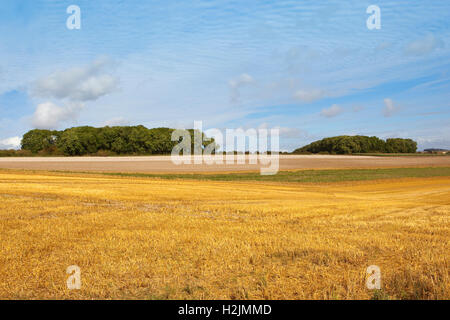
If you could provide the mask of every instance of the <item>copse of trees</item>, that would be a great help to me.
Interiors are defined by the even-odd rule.
[[[63,131],[56,131],[35,129],[28,132],[23,136],[22,143],[22,149],[30,152],[34,154],[75,156],[86,155],[119,155],[132,154],[139,155],[162,154],[170,154],[173,148],[179,142],[171,140],[172,132],[176,129],[166,128],[157,128],[149,129],[141,125],[139,126],[119,126],[98,128],[87,126],[69,128]],[[192,147],[194,142],[194,130],[190,129]],[[214,142],[213,138],[207,142],[203,142],[203,147]],[[203,132],[201,138],[206,138]]]
[[[366,153],[415,153],[417,149],[417,143],[410,139],[404,139],[396,138],[388,139],[385,141],[374,136],[370,137],[356,135],[358,136],[339,136],[327,138],[313,142],[312,143],[301,148],[299,148],[293,151],[294,154],[311,153],[345,154]]]
[[[172,134],[175,129],[167,128],[157,128],[149,129],[141,125],[139,126],[119,126],[98,128],[87,126],[69,128],[63,131],[34,129],[26,133],[22,138],[22,151],[4,151],[1,156],[23,156],[36,154],[41,155],[60,155],[71,156],[94,155],[136,155],[169,154],[179,141],[172,141]],[[410,139],[391,138],[385,141],[374,136],[370,137],[357,135],[358,136],[339,136],[322,139],[293,151],[293,154],[312,153],[341,154],[374,153],[415,153],[417,149],[417,143]],[[213,139],[208,140],[202,131],[201,135],[204,147],[211,143],[215,143]],[[192,151],[194,147],[194,130],[190,129]]]
[[[389,153],[415,153],[417,150],[417,142],[414,141],[410,139],[392,138],[386,140],[386,152]]]

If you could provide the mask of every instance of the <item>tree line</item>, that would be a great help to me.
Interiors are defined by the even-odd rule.
[[[52,130],[45,130],[35,129],[27,132],[23,137],[21,144],[22,150],[41,155],[61,155],[70,156],[93,155],[135,155],[170,154],[173,148],[179,141],[172,141],[172,132],[176,129],[166,128],[157,128],[149,129],[141,125],[137,126],[119,126],[109,127],[109,126],[98,128],[88,126],[74,127],[62,131]],[[192,147],[194,140],[194,129],[188,129],[191,135]],[[207,142],[203,142],[203,147],[214,142],[213,138]],[[201,133],[202,141],[204,141],[205,135]]]
[[[149,129],[143,126],[118,126],[97,128],[89,126],[74,127],[60,131],[35,129],[27,132],[23,137],[21,144],[22,150],[0,150],[0,156],[60,155],[66,156],[98,155],[100,156],[170,154],[175,145],[180,141],[172,141],[172,132],[176,129],[166,128],[157,128]],[[311,143],[292,152],[294,154],[316,153],[335,154],[380,153],[415,153],[417,149],[417,143],[410,139],[393,138],[384,140],[374,136],[344,136],[326,138]],[[208,140],[202,131],[201,135],[203,148],[210,143],[215,143],[213,139]],[[194,129],[190,129],[192,148],[194,143]]]
[[[294,154],[311,153],[340,154],[374,153],[415,153],[417,150],[417,142],[410,139],[392,138],[387,139],[386,141],[374,136],[371,137],[358,135],[354,136],[345,136],[339,136],[326,138],[311,143],[303,147],[297,149],[293,151]]]

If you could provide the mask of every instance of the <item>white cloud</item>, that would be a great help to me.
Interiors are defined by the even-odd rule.
[[[322,116],[329,118],[334,117],[342,113],[343,111],[343,110],[339,105],[335,104],[334,103],[331,107],[323,109],[320,114]]]
[[[449,139],[445,137],[416,137],[414,140],[418,142],[419,148],[419,150],[421,150],[429,148],[440,148],[450,150],[450,139]]]
[[[70,103],[63,107],[60,107],[51,102],[46,102],[38,105],[35,112],[32,117],[32,123],[35,128],[42,129],[56,129],[62,122],[76,119],[79,113],[83,107],[83,104],[79,103]]]
[[[430,34],[429,34],[424,37],[411,42],[407,45],[405,49],[405,53],[408,55],[424,55],[429,53],[438,48],[442,47],[443,45],[442,41],[438,39],[434,36]]]
[[[317,89],[314,89],[310,90],[297,90],[294,94],[294,98],[303,102],[312,102],[323,98],[327,95],[326,94],[323,90]]]
[[[264,122],[258,126],[258,129],[269,129],[267,130],[274,129],[278,129],[280,137],[289,138],[297,138],[302,137],[307,135],[306,131],[297,128],[287,127],[279,127],[281,126],[270,127],[270,125],[266,122]]]
[[[399,110],[400,109],[396,106],[395,106],[393,101],[389,98],[385,98],[384,101],[385,106],[383,109],[383,113],[385,117],[389,117],[391,116]]]
[[[103,126],[120,126],[129,125],[129,121],[128,121],[122,117],[116,117],[103,122]]]
[[[280,135],[280,137],[289,138],[296,138],[303,137],[307,135],[306,132],[297,128],[282,127],[278,127]]]
[[[113,76],[106,72],[106,68],[110,65],[106,59],[97,59],[92,64],[82,67],[78,67],[63,71],[59,71],[49,75],[36,81],[32,90],[33,94],[42,97],[64,99],[66,98],[73,101],[83,101],[96,100],[98,98],[114,91],[117,87],[118,80]]]
[[[240,97],[240,88],[246,85],[248,85],[254,83],[254,81],[253,77],[248,74],[244,73],[235,79],[229,81],[229,85],[231,90],[231,102],[234,103],[238,102],[238,101]]]
[[[14,137],[12,137],[1,140],[0,141],[0,149],[20,149],[21,145],[21,142],[22,138],[18,136]]]

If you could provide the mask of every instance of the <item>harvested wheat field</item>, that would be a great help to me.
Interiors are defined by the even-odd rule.
[[[0,174],[0,298],[23,299],[270,299],[450,299],[450,176],[313,183],[265,181],[210,181],[111,176],[91,174],[38,173],[2,170]],[[374,291],[368,290],[365,285],[366,269],[371,264],[381,268],[382,289]],[[68,290],[66,268],[74,264],[81,268],[81,290]]]

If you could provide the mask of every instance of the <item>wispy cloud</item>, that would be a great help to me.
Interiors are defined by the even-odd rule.
[[[405,53],[408,55],[425,55],[430,53],[436,49],[439,48],[443,47],[443,42],[432,34],[428,34],[428,35],[410,42],[405,48]]]
[[[324,98],[326,95],[325,91],[318,89],[313,89],[307,90],[301,89],[303,90],[297,90],[294,94],[294,98],[300,101],[307,103],[313,102],[320,99]]]
[[[229,81],[230,91],[231,89],[230,99],[232,103],[236,103],[239,101],[240,97],[240,92],[241,88],[247,85],[254,83],[255,81],[253,77],[246,73],[243,73],[238,77],[234,79]]]
[[[280,137],[289,139],[292,138],[298,138],[307,136],[307,132],[298,128],[277,126],[271,127],[268,122],[264,122],[257,127],[260,129],[278,129]]]
[[[383,111],[383,115],[386,117],[390,117],[394,114],[399,110],[399,107],[395,105],[394,104],[393,100],[389,98],[385,98],[384,101],[385,107],[384,105]]]
[[[117,117],[104,121],[102,125],[105,126],[120,126],[129,125],[129,121],[122,117]]]
[[[323,109],[320,114],[320,115],[324,117],[331,118],[343,113],[343,108],[336,104],[333,104],[331,107]]]

